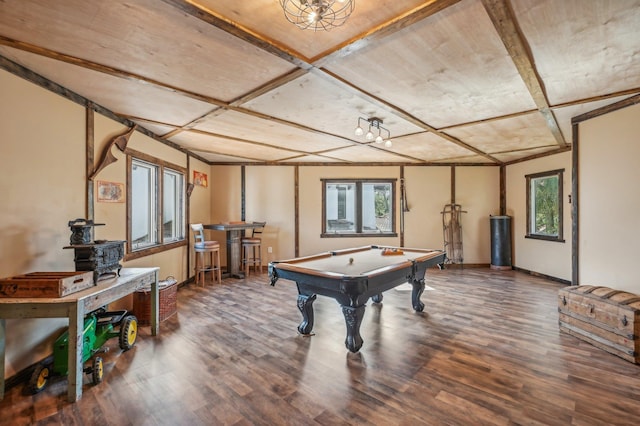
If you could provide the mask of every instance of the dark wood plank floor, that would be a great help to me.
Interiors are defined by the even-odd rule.
[[[270,288],[266,274],[244,280],[231,279],[203,288],[189,284],[178,291],[179,314],[162,323],[160,336],[150,337],[148,327],[142,327],[136,347],[123,354],[114,339],[106,356],[104,382],[94,387],[86,377],[83,398],[75,404],[66,402],[66,380],[55,381],[39,395],[26,395],[22,386],[11,388],[0,403],[0,424],[129,425],[339,425],[344,424],[411,425],[637,425],[640,420],[640,367],[558,331],[557,292],[563,285],[513,271],[492,271],[488,269],[429,270],[424,313],[415,313],[411,308],[409,290],[395,289],[385,293],[383,304],[368,304],[362,326],[364,345],[359,354],[351,354],[344,348],[345,324],[336,301],[319,296],[315,304],[315,336],[305,338],[295,332],[301,317],[297,308],[295,283],[282,280]]]

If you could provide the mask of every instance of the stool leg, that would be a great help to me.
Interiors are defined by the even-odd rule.
[[[204,254],[201,252],[196,252],[195,267],[195,281],[196,285],[202,280],[203,282],[202,271],[202,265],[204,262]]]
[[[221,268],[220,255],[220,251],[218,250],[216,250],[217,264],[217,273],[218,283],[221,284]]]
[[[203,288],[205,286],[206,280],[206,270],[205,272],[206,264],[206,255],[205,253],[201,253],[200,274],[200,282]]]
[[[215,255],[215,251],[211,251],[210,254],[210,265],[208,269],[210,269],[211,275],[212,285],[216,283],[215,282],[216,273],[214,269],[215,265],[214,261]]]
[[[252,248],[252,264],[254,269],[254,273],[256,273],[258,272],[256,268],[257,265],[256,260],[256,250],[258,247],[254,245]]]
[[[249,265],[250,267],[249,258],[249,246],[246,246],[246,244],[243,248],[243,252],[245,271],[245,277],[248,277],[249,275]]]

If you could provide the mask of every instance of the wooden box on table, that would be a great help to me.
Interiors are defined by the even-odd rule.
[[[94,286],[94,276],[93,272],[35,272],[31,273],[0,279],[0,297],[11,298],[51,298],[62,297]]]
[[[606,287],[586,285],[572,286],[561,289],[558,294],[559,325],[561,331],[568,333],[592,344],[597,347],[631,362],[640,363],[640,296],[630,293]]]

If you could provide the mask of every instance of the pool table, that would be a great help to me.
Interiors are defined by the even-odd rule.
[[[347,332],[345,344],[349,351],[358,352],[362,346],[363,341],[359,331],[364,314],[366,301],[370,298],[375,303],[379,303],[383,300],[382,292],[407,282],[412,284],[412,303],[414,311],[423,312],[424,306],[420,299],[425,287],[425,275],[427,268],[435,266],[443,267],[445,254],[442,250],[413,249],[383,246],[367,246],[356,248],[333,251],[321,254],[282,261],[274,261],[269,264],[269,276],[272,287],[281,278],[296,282],[298,290],[297,305],[303,318],[298,327],[300,334],[310,335],[314,324],[313,304],[317,294],[334,298],[341,306],[345,320]]]

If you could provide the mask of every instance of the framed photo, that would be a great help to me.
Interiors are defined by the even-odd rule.
[[[112,182],[102,181],[97,181],[97,201],[100,202],[123,203],[125,198],[125,189],[123,183]]]
[[[194,170],[193,175],[193,181],[194,185],[205,187],[208,187],[208,179],[207,174],[200,172]]]

